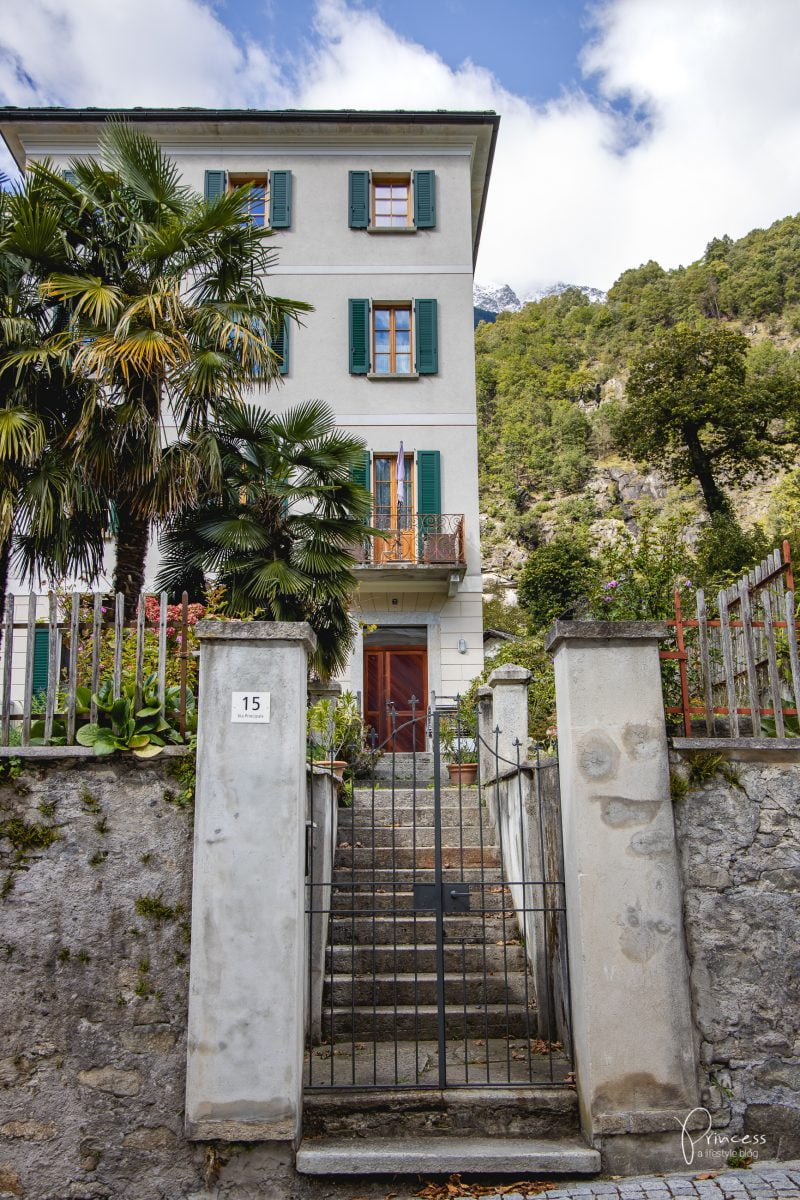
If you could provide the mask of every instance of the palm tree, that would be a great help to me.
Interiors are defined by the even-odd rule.
[[[55,578],[76,574],[90,579],[98,572],[103,556],[103,509],[98,497],[74,462],[69,438],[93,385],[72,378],[59,363],[43,363],[28,357],[14,369],[0,372],[0,616],[2,620],[10,561],[15,547],[23,578],[34,579],[38,569]],[[64,262],[64,249],[53,213],[29,198],[24,187],[17,191],[0,190],[0,344],[4,356],[36,347],[59,326],[58,306],[40,295],[26,252],[33,246],[53,263]]]
[[[109,122],[102,133],[97,158],[71,161],[69,179],[47,164],[32,164],[26,196],[53,213],[64,249],[58,261],[32,238],[24,249],[38,279],[40,293],[67,313],[67,321],[50,329],[37,343],[6,355],[7,365],[19,371],[33,364],[43,371],[57,368],[87,385],[83,406],[70,438],[74,454],[97,491],[114,505],[116,534],[115,589],[124,593],[129,617],[143,585],[151,525],[197,494],[201,462],[196,453],[205,427],[219,408],[240,404],[251,387],[266,387],[278,378],[279,360],[273,348],[286,319],[295,319],[310,306],[268,295],[265,279],[276,258],[268,246],[270,231],[247,220],[248,186],[243,186],[209,203],[181,183],[177,166],[150,137],[121,122]]]
[[[179,590],[190,581],[214,581],[225,586],[228,612],[259,615],[268,620],[308,620],[318,637],[318,650],[313,666],[326,677],[345,666],[355,631],[348,609],[355,582],[352,571],[354,547],[363,546],[374,532],[366,524],[370,511],[370,493],[352,481],[351,470],[362,461],[364,442],[337,429],[332,409],[320,401],[301,404],[279,417],[252,405],[225,410],[193,450],[200,459],[210,455],[219,466],[224,486],[206,488],[196,502],[167,519],[159,540],[163,564],[156,586],[167,591]]]

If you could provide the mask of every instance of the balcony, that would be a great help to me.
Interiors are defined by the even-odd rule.
[[[450,595],[454,594],[466,571],[464,519],[462,514],[414,514],[401,506],[396,510],[378,509],[372,513],[371,525],[382,532],[372,537],[368,546],[354,549],[355,569],[362,590],[385,590],[387,586],[424,585],[424,590],[441,590],[443,584]]]

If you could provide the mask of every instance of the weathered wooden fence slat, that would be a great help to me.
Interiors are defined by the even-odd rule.
[[[121,691],[122,661],[124,634],[124,596],[119,592],[116,596],[114,626],[114,654],[113,677],[113,693],[114,699],[119,698]]]
[[[160,593],[159,614],[158,641],[158,694],[159,702],[163,705],[165,700],[166,680],[167,636],[167,592]]]
[[[90,721],[96,724],[98,714],[97,705],[94,697],[97,692],[99,685],[101,659],[103,600],[102,595],[94,594],[92,630],[91,687],[90,716]]]
[[[769,684],[777,736],[781,738],[785,737],[785,727],[782,706],[782,695],[780,685],[775,641],[774,630],[772,622],[772,606],[768,590],[763,593],[762,600],[765,619],[764,630],[767,652],[768,674]]]
[[[47,625],[48,635],[47,688],[45,702],[44,739],[48,742],[53,736],[53,723],[59,689],[58,668],[59,635],[57,597],[54,591],[49,591],[48,596],[48,618]]]
[[[145,622],[145,599],[144,594],[140,594],[137,607],[136,642],[135,673],[135,692],[134,699],[135,711],[142,707],[143,672],[144,664]]]
[[[74,741],[76,726],[76,702],[78,650],[80,635],[80,593],[72,592],[70,602],[69,656],[67,674],[67,712],[66,733],[67,743],[71,745]]]
[[[790,590],[786,592],[785,603],[786,624],[793,698],[793,705],[800,713],[800,656],[798,652],[798,644],[796,627],[795,600],[794,592]]]
[[[728,706],[730,715],[732,736],[739,737],[739,725],[734,675],[733,645],[729,620],[728,601],[726,592],[720,592],[718,599],[718,604],[720,615],[720,625]]]
[[[700,644],[700,666],[703,682],[706,730],[709,737],[714,735],[714,726],[712,676],[709,643],[709,634],[705,596],[702,589],[698,589],[696,600],[697,604],[697,614]]]
[[[31,592],[28,599],[26,653],[22,728],[21,741],[23,745],[29,744],[32,714],[34,662],[35,660],[35,641],[36,621],[38,597],[35,593]]]
[[[2,717],[2,732],[0,736],[0,743],[4,746],[8,746],[10,739],[10,723],[12,703],[13,636],[15,599],[13,594],[6,595],[3,635],[3,668]]]

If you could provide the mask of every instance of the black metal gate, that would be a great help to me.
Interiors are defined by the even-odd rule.
[[[326,841],[311,837],[308,869],[309,1009],[306,1084],[308,1088],[402,1089],[563,1085],[572,1081],[564,892],[557,762],[524,762],[518,745],[515,762],[498,754],[499,729],[491,747],[481,740],[460,711],[419,713],[412,697],[411,752],[402,754],[387,748],[398,743],[399,724],[383,746],[373,746],[365,776],[354,779],[351,796],[340,795],[326,821]],[[453,762],[451,771],[441,760],[444,748]],[[464,760],[477,757],[483,762],[470,767]]]

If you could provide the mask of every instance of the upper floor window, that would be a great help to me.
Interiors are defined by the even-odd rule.
[[[379,228],[387,228],[408,227],[410,223],[410,176],[373,176],[372,185],[372,225]]]
[[[374,305],[373,310],[373,370],[379,374],[411,374],[412,368],[411,319],[412,315],[411,304],[405,305]]]
[[[436,225],[436,197],[435,172],[431,170],[419,170],[403,173],[374,173],[364,170],[349,171],[349,227],[374,232],[412,232],[419,229],[433,229]]]
[[[250,188],[246,206],[247,217],[254,225],[274,229],[289,229],[292,224],[292,172],[287,170],[275,170],[261,174],[235,173],[229,174],[223,170],[206,170],[204,185],[205,200],[213,202],[234,187],[249,184]]]

